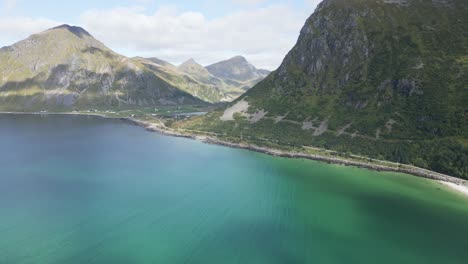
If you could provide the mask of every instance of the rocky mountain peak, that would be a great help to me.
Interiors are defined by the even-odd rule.
[[[198,66],[202,67],[201,65],[192,58],[190,58],[190,59],[181,64],[181,66],[185,65],[186,66],[190,65],[194,66]]]
[[[48,30],[49,32],[51,31],[63,29],[67,30],[73,34],[80,38],[82,38],[86,36],[88,37],[92,37],[92,35],[91,34],[81,27],[75,26],[71,26],[67,24],[64,24],[50,29]]]
[[[213,77],[203,66],[198,63],[192,58],[181,64],[178,68],[178,70],[185,73],[196,77],[203,80],[203,82],[206,82]]]
[[[196,71],[201,72],[206,72],[206,70],[203,66],[198,63],[192,58],[182,63],[178,68],[178,69],[184,72],[192,72]]]
[[[238,55],[240,56],[231,57],[233,58],[226,60],[228,61],[240,63],[247,63],[247,64],[249,63],[245,57]]]
[[[266,76],[266,71],[256,69],[253,65],[248,62],[247,59],[241,56],[237,56],[230,59],[213,64],[206,67],[206,68],[210,73],[219,78],[232,80],[239,81],[245,81],[258,78],[262,78]]]

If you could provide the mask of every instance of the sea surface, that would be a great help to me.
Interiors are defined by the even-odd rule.
[[[206,144],[193,140],[163,136],[117,120],[106,120],[94,117],[60,116],[0,115],[0,264],[29,263],[33,264],[132,263],[287,263],[411,263],[468,264],[468,199],[435,182],[403,174],[378,172],[305,160],[277,158],[253,152]]]

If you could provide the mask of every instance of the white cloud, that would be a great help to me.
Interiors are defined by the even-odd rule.
[[[14,42],[25,38],[32,34],[37,33],[58,25],[62,23],[56,21],[44,18],[17,17],[0,17],[0,31],[1,41],[0,46],[5,45],[10,45]]]
[[[117,8],[110,10],[90,10],[81,15],[81,20],[85,28],[106,44],[119,50],[134,51],[146,56],[156,56],[176,62],[181,62],[188,58],[192,57],[205,64],[210,63],[239,54],[244,55],[256,65],[272,69],[278,66],[284,56],[292,47],[305,20],[309,14],[301,14],[296,10],[284,5],[277,5],[257,9],[232,13],[216,19],[207,19],[203,14],[195,12],[178,12],[176,8],[162,7],[151,15],[145,14],[145,10],[141,8]]]

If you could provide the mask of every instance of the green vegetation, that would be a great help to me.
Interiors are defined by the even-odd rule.
[[[379,140],[347,135],[338,136],[333,132],[328,131],[320,136],[313,136],[311,131],[301,129],[299,125],[286,122],[275,124],[273,120],[264,119],[253,125],[246,121],[244,117],[237,116],[236,121],[219,122],[220,112],[215,112],[203,117],[197,117],[182,121],[171,123],[171,127],[199,131],[215,132],[219,137],[229,141],[236,142],[243,141],[261,146],[283,149],[287,148],[304,151],[304,147],[311,146],[319,148],[319,155],[327,154],[330,150],[337,155],[348,159],[355,155],[363,156],[365,162],[369,159],[386,160],[398,163],[412,165],[455,176],[468,179],[468,149],[460,144],[458,140],[453,138],[444,138],[425,140]]]
[[[468,3],[462,0],[444,1],[408,1],[404,4],[365,0],[325,0],[307,21],[296,45],[286,57],[281,67],[237,100],[246,100],[250,106],[247,113],[234,115],[235,121],[220,121],[223,109],[204,117],[173,124],[177,127],[214,132],[233,137],[272,142],[281,145],[298,147],[311,146],[414,165],[468,179],[468,150],[466,146],[468,135],[468,90],[466,85],[468,42]],[[248,122],[252,114],[260,110],[269,112],[264,118],[257,122]],[[278,117],[283,117],[282,121],[277,122]]]

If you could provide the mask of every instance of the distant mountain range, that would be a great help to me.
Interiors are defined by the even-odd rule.
[[[281,66],[266,78],[239,98],[227,109],[180,124],[185,128],[215,132],[230,136],[256,139],[260,138],[286,146],[314,146],[415,165],[458,176],[468,178],[468,97],[467,80],[468,58],[468,0],[324,0],[304,25],[297,43],[285,58]],[[216,75],[226,76],[221,67],[209,67],[210,71]],[[238,76],[247,76],[239,72]]]
[[[244,92],[249,89],[254,85],[265,78],[270,72],[266,70],[257,69],[251,64],[242,56],[237,56],[227,60],[223,61],[210,65],[206,67],[207,71],[213,75],[229,84],[242,89]]]
[[[258,71],[242,57],[243,65],[238,64],[240,57],[227,60],[226,64],[233,63],[231,78],[221,78],[215,76],[192,60],[178,67],[157,58],[127,58],[111,50],[82,28],[66,25],[62,25],[34,35],[11,46],[0,48],[0,110],[29,111],[27,110],[86,108],[139,107],[157,105],[206,104],[233,100],[267,75],[268,71]],[[234,74],[239,71],[250,73],[251,78],[236,79]]]
[[[265,78],[270,72],[266,70],[261,70],[257,69],[242,56],[237,56],[230,59],[204,67],[195,61],[194,59],[190,59],[178,66],[172,64],[158,58],[140,58],[142,57],[133,58],[146,65],[161,78],[174,85],[207,102],[213,103],[222,102],[229,102],[239,97],[246,91]],[[217,67],[218,63],[224,65],[224,75],[219,75],[217,70],[212,71],[212,67]],[[239,75],[240,71],[245,75]]]

